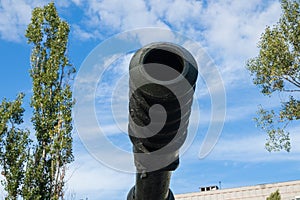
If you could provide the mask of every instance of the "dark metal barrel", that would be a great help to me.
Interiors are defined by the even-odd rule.
[[[131,60],[129,68],[130,72],[129,87],[130,85],[129,118],[128,134],[133,144],[134,157],[135,165],[137,170],[136,183],[129,193],[127,199],[130,200],[171,200],[175,198],[169,188],[171,173],[178,167],[179,161],[179,150],[186,138],[189,119],[198,72],[196,62],[191,54],[185,49],[177,45],[170,43],[153,43],[142,48],[135,53]]]

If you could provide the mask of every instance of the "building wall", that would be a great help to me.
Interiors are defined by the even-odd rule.
[[[281,200],[295,200],[296,195],[300,197],[300,180],[294,181],[278,183],[268,184],[264,184],[253,186],[242,187],[238,188],[224,189],[212,191],[200,192],[184,194],[175,195],[175,200],[266,200],[267,197],[278,189],[281,195]]]

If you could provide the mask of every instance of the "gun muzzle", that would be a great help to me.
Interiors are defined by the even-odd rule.
[[[171,173],[178,167],[179,161],[179,150],[186,138],[188,125],[196,82],[198,73],[196,61],[190,53],[182,47],[171,43],[153,43],[138,50],[132,58],[129,66],[130,74],[129,84],[130,88],[129,115],[129,122],[128,131],[133,147],[135,165],[137,170],[136,181],[135,185],[128,194],[127,200],[171,200],[175,198],[169,188]]]

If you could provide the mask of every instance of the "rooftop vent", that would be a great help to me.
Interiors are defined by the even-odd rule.
[[[202,187],[198,188],[200,189],[200,192],[211,191],[217,190],[220,188],[217,186],[208,186],[206,187]]]

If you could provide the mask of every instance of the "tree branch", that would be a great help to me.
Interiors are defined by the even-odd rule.
[[[59,82],[59,90],[61,88],[64,76],[64,68],[66,67],[62,66],[61,69],[61,74]]]
[[[300,88],[300,83],[295,80],[294,81],[293,77],[291,81],[288,77],[283,77],[285,80]]]
[[[297,84],[298,87],[300,87],[300,82],[295,79],[296,78],[291,77],[293,81]]]
[[[288,89],[283,89],[284,92],[300,92],[300,89],[290,89],[292,90]]]

